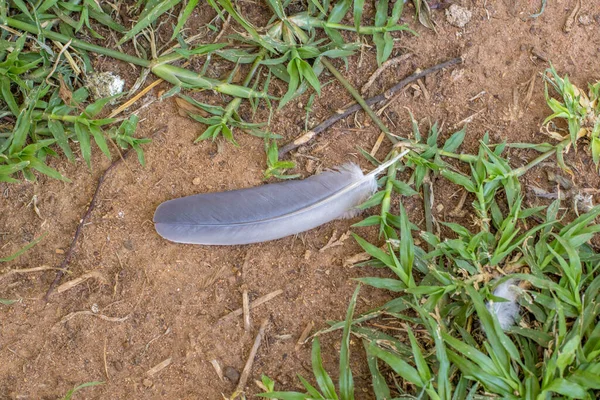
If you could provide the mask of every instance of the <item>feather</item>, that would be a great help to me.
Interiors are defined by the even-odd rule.
[[[329,170],[305,179],[264,185],[257,187],[217,193],[200,194],[167,201],[159,205],[154,215],[155,227],[159,235],[168,240],[179,243],[214,245],[233,245],[255,243],[282,238],[312,229],[335,219],[353,217],[356,213],[356,207],[373,194],[377,187],[376,176],[386,168],[397,161],[409,151],[404,151],[365,176],[356,164],[346,164],[334,170]]]
[[[488,301],[487,306],[488,310],[497,317],[498,320],[502,329],[506,330],[512,326],[518,318],[520,310],[519,304],[517,303],[518,293],[517,280],[513,279],[510,279],[497,286],[493,293],[494,297],[502,298],[507,301],[500,302]]]

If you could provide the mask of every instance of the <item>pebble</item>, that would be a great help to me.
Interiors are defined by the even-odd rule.
[[[446,19],[450,24],[459,28],[463,28],[470,21],[472,17],[472,12],[466,8],[455,4],[452,4],[446,11]]]
[[[224,369],[224,376],[230,381],[234,384],[238,384],[240,377],[240,373],[234,368],[230,366],[226,366]]]
[[[119,372],[123,370],[123,364],[122,362],[117,360],[117,361],[114,362],[113,365],[116,371],[120,371]]]
[[[193,179],[192,184],[198,186],[196,185],[200,185],[201,181],[201,178],[199,177],[197,177]]]
[[[584,26],[588,26],[594,23],[594,22],[593,18],[589,15],[587,14],[583,14],[578,17],[578,19],[580,24]]]
[[[153,383],[151,380],[146,378],[146,379],[142,380],[144,381],[142,382],[145,387],[148,388],[152,387]]]

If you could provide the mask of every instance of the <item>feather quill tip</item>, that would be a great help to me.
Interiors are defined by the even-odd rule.
[[[517,301],[518,295],[517,279],[510,279],[497,286],[493,293],[494,297],[502,298],[507,301],[499,302],[489,301],[486,305],[488,310],[498,319],[500,326],[503,330],[506,330],[513,326],[518,318],[520,311],[520,307]]]

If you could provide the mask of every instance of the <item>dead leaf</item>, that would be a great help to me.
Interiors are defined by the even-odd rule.
[[[209,114],[205,111],[197,107],[185,100],[179,97],[175,97],[174,99],[180,116],[188,116],[188,112],[189,113],[197,114],[203,117],[209,117]]]

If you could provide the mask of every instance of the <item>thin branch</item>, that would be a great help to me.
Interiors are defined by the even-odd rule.
[[[105,179],[110,171],[121,163],[132,152],[132,148],[130,148],[125,152],[123,153],[122,157],[115,160],[104,172],[100,177],[89,205],[76,230],[70,246],[60,266],[56,276],[49,288],[44,297],[44,301],[48,301],[49,297],[53,292],[56,286],[68,270],[69,263],[83,227],[90,216],[95,207],[98,195],[101,187]],[[165,126],[155,131],[152,137],[166,131],[167,127]]]
[[[341,110],[333,115],[313,129],[284,146],[279,151],[279,157],[282,157],[288,153],[303,145],[322,133],[339,120],[344,118],[361,109],[361,104],[355,104],[343,110]],[[411,75],[397,83],[397,84],[387,91],[378,95],[365,100],[365,103],[370,106],[385,100],[401,90],[407,85],[430,74],[449,67],[462,63],[462,58],[458,57],[447,61]]]

